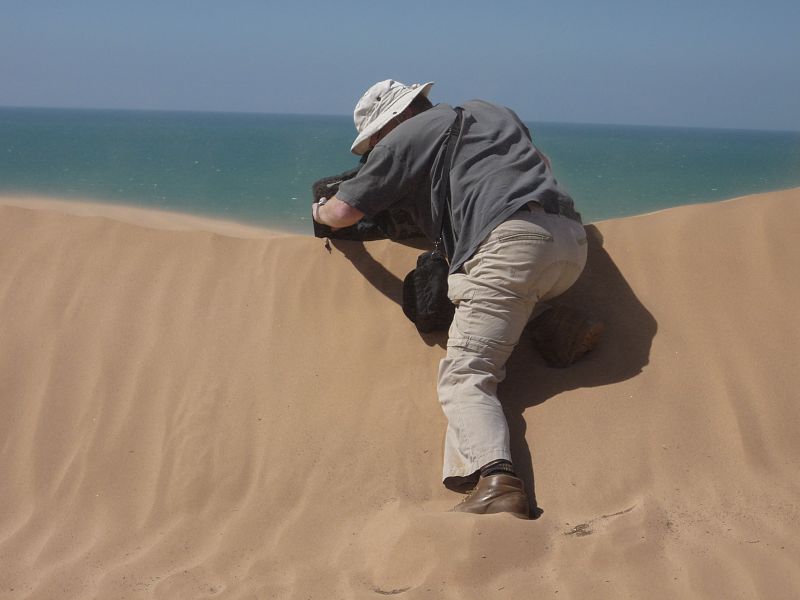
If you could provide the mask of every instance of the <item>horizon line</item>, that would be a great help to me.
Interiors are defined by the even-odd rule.
[[[29,105],[0,105],[0,109],[62,110],[87,111],[124,112],[175,113],[201,114],[240,115],[262,115],[304,117],[323,117],[352,118],[350,114],[334,113],[299,112],[298,113],[242,110],[210,109],[196,109],[113,107],[85,106]],[[697,125],[669,125],[654,123],[628,123],[577,121],[538,120],[522,118],[523,122],[544,124],[565,125],[605,126],[680,129],[762,132],[781,133],[800,133],[800,129],[784,129],[770,128]]]

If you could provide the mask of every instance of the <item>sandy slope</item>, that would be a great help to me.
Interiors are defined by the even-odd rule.
[[[563,302],[586,307],[607,322],[607,339],[593,355],[568,370],[552,370],[524,342],[512,358],[502,391],[515,441],[515,458],[542,513],[529,523],[504,515],[478,517],[447,512],[460,498],[439,485],[444,420],[435,398],[435,376],[443,338],[421,338],[398,309],[399,280],[412,265],[419,250],[386,242],[337,244],[328,251],[319,239],[286,235],[225,235],[163,224],[159,228],[49,207],[0,207],[0,598],[443,598],[796,598],[800,593],[800,369],[798,363],[800,273],[800,189],[598,223],[586,274]]]

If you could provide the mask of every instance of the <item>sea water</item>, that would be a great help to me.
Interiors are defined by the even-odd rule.
[[[348,116],[329,116],[13,108],[0,108],[0,194],[27,194],[109,202],[198,214],[310,233],[311,183],[319,178],[338,173],[356,165],[358,159],[348,151],[356,130]],[[705,202],[764,191],[800,186],[800,132],[694,129],[630,126],[541,123],[528,123],[536,145],[551,158],[556,176],[571,194],[586,223],[647,212],[682,204]]]

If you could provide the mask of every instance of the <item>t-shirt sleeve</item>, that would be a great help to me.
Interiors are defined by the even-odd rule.
[[[363,212],[366,216],[371,217],[399,201],[403,196],[408,185],[414,174],[407,169],[401,160],[397,158],[389,147],[378,145],[371,151],[365,164],[355,177],[341,183],[336,195],[338,199]]]

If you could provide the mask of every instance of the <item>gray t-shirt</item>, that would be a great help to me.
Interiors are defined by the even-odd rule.
[[[511,109],[474,99],[463,104],[463,129],[457,141],[450,174],[452,221],[455,244],[446,243],[451,273],[457,271],[492,230],[529,202],[536,201],[543,204],[555,201],[572,206],[572,200],[559,186],[542,156],[533,145],[527,128]],[[432,240],[438,239],[441,232],[442,214],[439,197],[441,181],[432,180],[444,155],[444,141],[456,115],[451,105],[439,104],[399,125],[374,147],[357,176],[342,183],[335,196],[370,217],[392,205],[410,212],[422,231]]]

